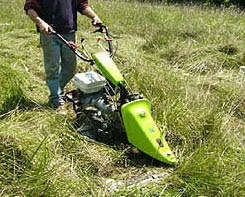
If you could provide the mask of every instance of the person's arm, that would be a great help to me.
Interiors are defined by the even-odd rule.
[[[88,7],[84,9],[82,13],[84,15],[91,19],[92,19],[92,24],[95,26],[99,24],[102,24],[102,22],[95,12],[89,7]]]
[[[47,35],[51,33],[50,32],[52,29],[52,27],[39,17],[37,13],[34,9],[29,9],[28,11],[27,9],[27,14],[31,19],[31,20],[35,22],[35,23],[39,28],[40,32],[41,32]]]
[[[30,18],[39,28],[41,32],[45,34],[49,34],[49,31],[52,29],[50,25],[49,25],[43,20],[39,17],[38,12],[40,9],[40,0],[26,0],[26,2],[24,6],[24,11],[25,9],[26,13]]]
[[[92,24],[95,26],[102,23],[101,19],[98,16],[92,9],[88,4],[88,0],[78,0],[78,11],[82,14],[86,16],[91,19],[92,19]]]

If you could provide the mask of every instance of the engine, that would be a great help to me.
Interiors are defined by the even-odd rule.
[[[77,89],[67,93],[66,97],[73,103],[73,108],[76,114],[76,121],[77,131],[99,141],[104,141],[111,139],[116,136],[114,131],[122,137],[122,133],[125,133],[122,123],[121,119],[120,114],[117,109],[117,103],[113,101],[113,89],[105,78],[99,74],[95,72],[91,71],[92,72],[80,73],[76,74],[73,81]]]

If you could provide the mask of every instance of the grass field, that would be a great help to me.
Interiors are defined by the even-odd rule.
[[[0,39],[0,196],[243,196],[245,191],[245,74],[240,68],[245,65],[245,14],[235,9],[226,9],[181,5],[154,5],[132,1],[113,1],[91,0],[90,4],[118,39],[118,49],[115,60],[130,85],[134,90],[144,94],[152,103],[155,114],[154,118],[179,160],[178,164],[173,167],[157,162],[140,153],[131,154],[132,148],[123,144],[119,147],[106,146],[88,141],[74,130],[74,116],[71,111],[68,116],[59,115],[48,106],[48,91],[45,81],[39,37],[32,22],[23,11],[24,0],[18,0],[6,7],[4,0],[0,0]],[[166,174],[166,177],[157,183],[153,183],[142,186],[122,187],[117,190],[108,190],[108,180],[128,182],[147,173]],[[95,45],[95,36],[91,33],[94,29],[85,17],[80,16],[77,38],[85,37],[88,50],[92,52],[98,50]],[[79,60],[78,72],[91,69]],[[74,84],[69,84],[68,89],[72,89]]]

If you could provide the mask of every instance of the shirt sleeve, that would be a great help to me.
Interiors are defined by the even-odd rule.
[[[82,15],[84,8],[85,10],[88,6],[89,8],[88,0],[77,0],[77,9]]]
[[[40,6],[40,0],[26,0],[24,7],[24,9],[26,12],[30,9],[33,9],[37,12],[39,12],[41,7]]]

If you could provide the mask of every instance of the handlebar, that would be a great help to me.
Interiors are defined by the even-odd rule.
[[[108,27],[104,25],[100,24],[96,25],[100,28],[96,30],[92,33],[97,33],[97,32],[101,33],[105,33],[103,31],[104,28],[106,36],[107,37],[106,41],[108,42],[108,46],[110,55],[111,58],[113,56],[113,52],[112,41],[109,31]]]
[[[90,59],[84,56],[77,50],[77,46],[75,44],[68,41],[61,35],[54,30],[50,30],[50,33],[56,36],[70,48],[74,54],[78,56],[81,59],[86,62],[88,62],[92,64],[94,63],[94,60],[92,59]],[[113,55],[112,40],[110,35],[108,27],[104,25],[100,24],[98,24],[99,29],[96,30],[92,33],[98,33],[96,32],[105,33],[106,35],[106,41],[108,42],[108,46],[110,55],[111,58]],[[102,31],[105,30],[105,32]]]
[[[55,31],[54,30],[50,30],[50,33],[56,36],[68,46],[72,51],[76,55],[84,61],[88,62],[93,63],[93,59],[90,59],[84,56],[77,50],[75,49],[78,47],[74,47],[74,45],[70,42],[68,42],[65,38]]]

